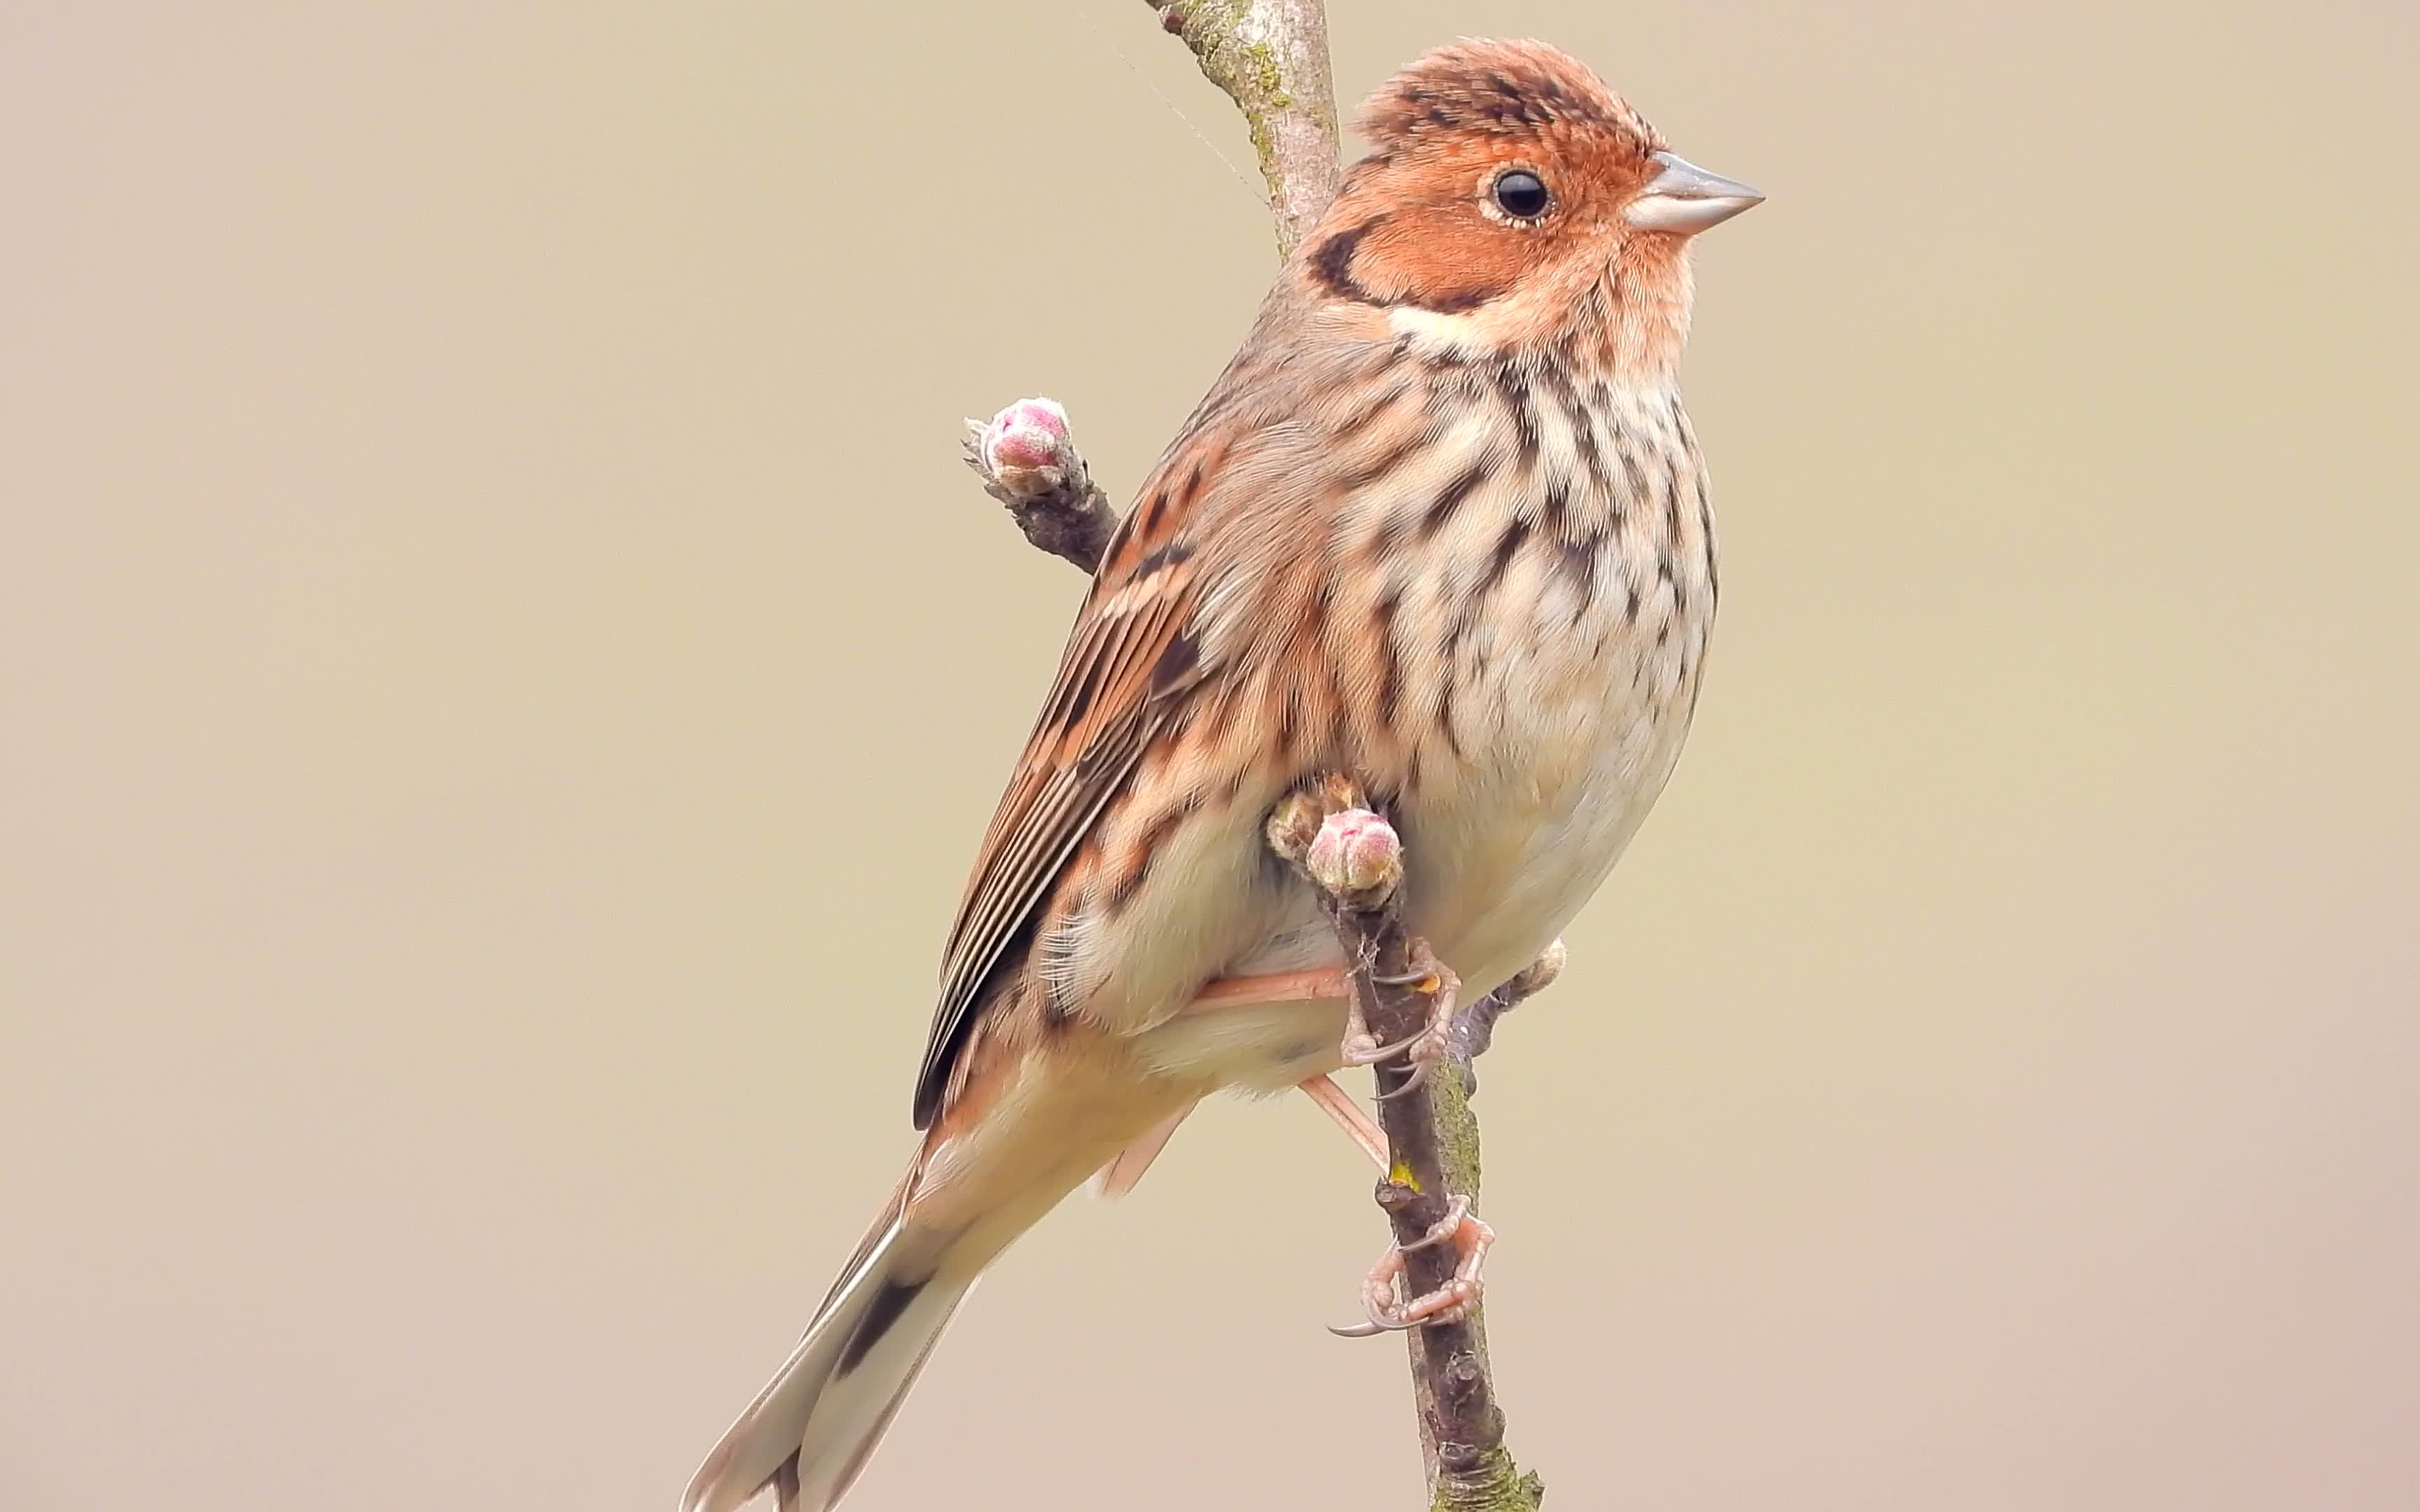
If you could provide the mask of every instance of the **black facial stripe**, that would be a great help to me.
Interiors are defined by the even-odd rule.
[[[1385,223],[1388,216],[1381,214],[1326,239],[1312,254],[1309,263],[1314,275],[1332,295],[1359,303],[1382,303],[1356,280],[1350,267],[1360,241],[1369,232]]]
[[[1311,253],[1309,264],[1312,276],[1325,290],[1336,298],[1379,308],[1414,307],[1440,314],[1459,314],[1474,310],[1501,296],[1502,287],[1473,285],[1451,289],[1426,300],[1409,296],[1383,297],[1370,289],[1356,275],[1352,265],[1364,238],[1390,218],[1383,213],[1328,237]]]

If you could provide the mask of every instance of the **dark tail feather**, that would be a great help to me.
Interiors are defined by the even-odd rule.
[[[776,1489],[783,1512],[830,1512],[863,1467],[971,1283],[938,1273],[931,1256],[911,1260],[903,1253],[904,1214],[897,1201],[854,1257],[782,1369],[705,1459],[682,1500],[682,1512],[732,1512],[769,1485]]]

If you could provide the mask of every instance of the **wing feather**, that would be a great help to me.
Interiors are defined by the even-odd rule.
[[[1200,681],[1188,631],[1200,603],[1193,563],[1182,549],[1155,553],[1121,574],[1097,580],[1069,643],[1057,679],[985,839],[945,950],[940,995],[915,1096],[915,1124],[927,1128],[940,1109],[953,1071],[992,983],[1006,964],[1022,953],[1058,880],[1105,808],[1124,790],[1153,738],[1178,706],[1175,696]],[[1114,564],[1138,560],[1114,537],[1105,560]]]

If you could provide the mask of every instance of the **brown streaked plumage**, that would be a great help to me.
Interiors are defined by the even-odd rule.
[[[1675,383],[1690,303],[1686,240],[1757,198],[1669,155],[1660,135],[1582,66],[1542,43],[1479,41],[1439,49],[1388,83],[1359,117],[1372,147],[1277,281],[1243,347],[1171,443],[1108,548],[953,924],[913,1114],[924,1138],[899,1194],[835,1286],[788,1365],[706,1461],[684,1507],[723,1512],[771,1484],[789,1505],[830,1508],[855,1476],[966,1288],[1002,1247],[1095,1169],[1126,1185],[1193,1103],[1222,1087],[1278,1090],[1341,1065],[1342,1003],[1256,1000],[1247,980],[1338,966],[1337,948],[1307,888],[1266,851],[1262,826],[1274,803],[1313,772],[1350,770],[1369,784],[1404,839],[1406,922],[1477,992],[1534,960],[1601,882],[1667,779],[1694,706],[1715,603],[1714,536],[1699,457]],[[1216,981],[1218,1008],[1186,1011]]]

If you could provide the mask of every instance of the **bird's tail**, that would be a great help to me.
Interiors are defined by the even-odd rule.
[[[732,1512],[768,1486],[779,1490],[782,1512],[830,1512],[862,1469],[957,1306],[983,1270],[1012,1242],[1121,1149],[1201,1096],[1202,1087],[1181,1087],[1077,1060],[1039,1057],[1001,1076],[1013,1094],[977,1097],[981,1117],[944,1117],[779,1372],[707,1456],[682,1499],[682,1512]]]
[[[682,1501],[682,1512],[730,1512],[770,1485],[778,1489],[781,1512],[824,1512],[837,1504],[871,1455],[980,1269],[918,1261],[908,1222],[906,1182],[834,1285],[787,1361],[702,1463]]]

